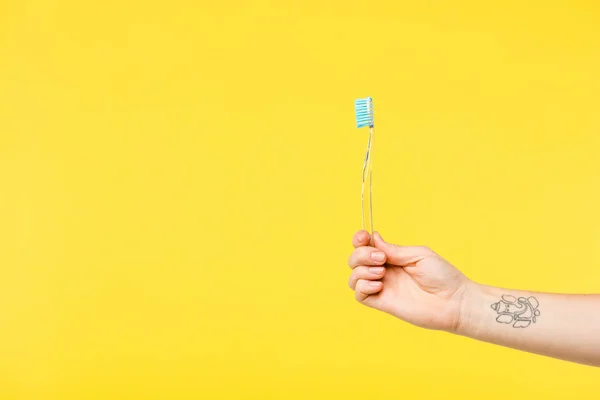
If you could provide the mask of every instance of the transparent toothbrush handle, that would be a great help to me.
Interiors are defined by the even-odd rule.
[[[361,196],[362,204],[362,215],[363,229],[371,233],[373,232],[372,200],[372,162],[373,140],[373,133],[374,129],[370,128],[368,145],[363,169],[362,190]]]

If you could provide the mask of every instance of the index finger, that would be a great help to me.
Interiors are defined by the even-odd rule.
[[[365,230],[361,230],[354,234],[352,241],[353,247],[356,248],[369,245],[370,241],[371,238],[369,233]]]

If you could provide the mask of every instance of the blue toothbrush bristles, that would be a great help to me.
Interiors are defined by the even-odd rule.
[[[366,98],[358,99],[355,100],[355,110],[357,127],[360,128],[368,126],[369,127],[374,127],[374,121],[373,102],[371,97]]]

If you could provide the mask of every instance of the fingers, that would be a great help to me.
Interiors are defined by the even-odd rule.
[[[379,249],[372,247],[364,246],[358,248],[354,250],[350,257],[348,261],[348,265],[353,269],[360,265],[381,265],[385,264],[386,260],[386,256],[384,252]]]
[[[427,247],[421,246],[401,246],[385,242],[379,233],[375,232],[373,235],[373,241],[376,248],[381,250],[386,254],[387,262],[394,265],[405,266],[413,264],[427,257],[435,254],[432,250]]]
[[[349,279],[348,284],[352,290],[356,290],[357,283],[360,279],[367,280],[377,280],[382,279],[385,274],[385,267],[377,266],[379,267],[357,266],[353,271]]]
[[[360,230],[353,236],[352,243],[354,247],[355,248],[356,248],[369,245],[371,238],[370,234],[366,231],[364,230]]]
[[[381,291],[383,287],[382,281],[372,281],[363,279],[359,279],[356,285],[355,296],[356,300],[360,302],[364,301],[369,295],[375,294]]]

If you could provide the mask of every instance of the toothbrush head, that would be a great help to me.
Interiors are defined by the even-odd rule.
[[[355,100],[355,110],[357,127],[360,128],[367,126],[371,128],[374,126],[374,119],[373,102],[371,96],[366,98],[358,99]]]

